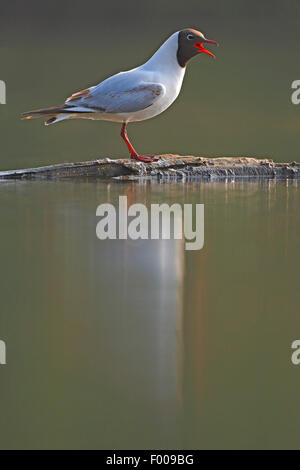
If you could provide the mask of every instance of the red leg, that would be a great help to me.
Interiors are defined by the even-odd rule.
[[[121,131],[121,136],[125,142],[130,153],[131,158],[134,159],[147,163],[152,163],[155,158],[148,155],[140,155],[136,152],[134,148],[131,144],[127,135],[126,124],[127,123],[123,123]]]

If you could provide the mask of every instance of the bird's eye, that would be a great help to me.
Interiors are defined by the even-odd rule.
[[[192,34],[188,34],[187,37],[188,40],[190,40],[194,39],[194,35]]]

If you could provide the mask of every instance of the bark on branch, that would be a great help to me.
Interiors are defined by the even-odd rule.
[[[300,178],[300,163],[276,163],[269,159],[259,159],[247,157],[229,157],[211,158],[166,154],[158,156],[158,160],[148,165],[134,160],[120,159],[113,160],[108,158],[84,162],[59,164],[37,168],[5,171],[0,172],[0,179],[56,179],[82,177],[112,178],[127,179],[138,179],[142,177],[155,178],[196,179],[241,177],[272,178]]]

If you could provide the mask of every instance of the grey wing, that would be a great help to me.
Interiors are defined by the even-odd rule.
[[[121,73],[106,80],[98,85],[74,94],[66,101],[66,105],[75,109],[78,108],[82,109],[86,108],[93,112],[117,113],[128,113],[142,110],[154,104],[154,102],[165,94],[166,90],[164,85],[160,83],[137,81],[130,75]]]
[[[141,84],[129,90],[118,92],[110,91],[101,101],[104,105],[106,113],[127,113],[139,111],[149,107],[154,104],[155,101],[164,94],[165,88],[163,85],[155,83],[144,83],[146,84]]]

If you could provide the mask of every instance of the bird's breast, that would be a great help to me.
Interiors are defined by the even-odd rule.
[[[166,73],[149,73],[145,80],[153,83],[159,83],[163,85],[165,89],[165,93],[155,101],[152,105],[145,109],[133,113],[129,116],[127,118],[128,121],[139,121],[151,118],[158,115],[164,111],[175,101],[179,94],[182,86],[184,75],[185,69],[181,68],[178,70]]]

